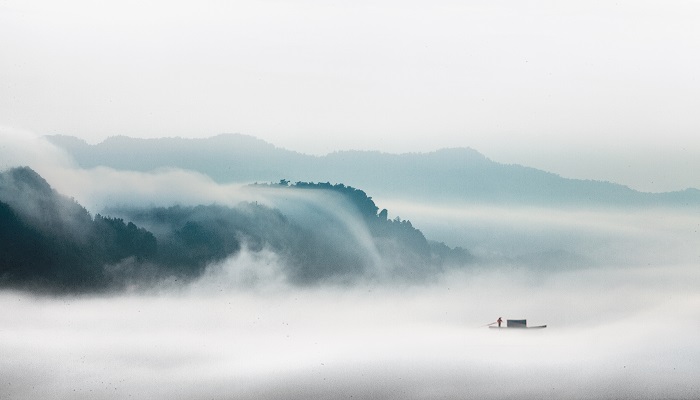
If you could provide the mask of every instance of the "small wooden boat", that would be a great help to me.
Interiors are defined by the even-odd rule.
[[[540,329],[548,327],[546,325],[534,326],[527,326],[527,321],[524,319],[520,320],[506,320],[506,326],[496,326],[490,325],[489,328],[498,329]]]

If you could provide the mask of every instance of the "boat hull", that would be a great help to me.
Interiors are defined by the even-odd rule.
[[[534,329],[542,329],[547,327],[547,325],[543,325],[539,326],[535,326],[515,327],[512,326],[510,327],[505,326],[501,327],[495,326],[489,326],[489,328],[494,329],[508,329],[515,330]]]

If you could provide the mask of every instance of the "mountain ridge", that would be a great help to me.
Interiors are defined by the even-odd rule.
[[[410,281],[429,279],[445,269],[462,267],[474,261],[472,255],[464,249],[429,240],[407,220],[387,219],[387,210],[381,211],[364,191],[340,184],[307,183],[264,185],[259,189],[269,191],[299,191],[284,202],[296,202],[297,214],[279,209],[253,202],[242,202],[236,206],[212,205],[153,207],[119,206],[105,211],[112,216],[92,215],[73,199],[59,193],[42,177],[29,167],[17,167],[0,173],[0,287],[68,292],[119,290],[129,286],[149,285],[171,278],[187,282],[201,277],[210,266],[224,262],[246,250],[255,255],[267,250],[278,257],[282,275],[290,284],[306,286],[322,283],[350,283],[363,279],[396,279]]]
[[[241,134],[223,134],[208,138],[198,139],[175,138],[137,139],[124,136],[114,137],[94,145],[70,136],[47,136],[48,140],[67,151],[82,168],[91,168],[99,165],[120,169],[148,171],[163,167],[172,167],[193,170],[207,175],[219,183],[277,182],[281,179],[292,181],[342,182],[371,191],[375,196],[404,197],[433,201],[536,205],[637,206],[663,205],[682,206],[700,205],[700,191],[690,189],[660,193],[641,192],[613,182],[564,178],[557,174],[517,164],[506,164],[495,162],[474,149],[466,147],[441,149],[425,153],[405,153],[397,154],[363,150],[347,150],[334,152],[321,156],[308,155],[277,147],[261,139]]]

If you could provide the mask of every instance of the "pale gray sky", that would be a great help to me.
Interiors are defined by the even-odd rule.
[[[658,191],[700,186],[700,78],[700,3],[695,1],[439,1],[121,1],[117,2],[0,0],[0,126],[43,134],[63,133],[82,137],[93,143],[112,135],[204,137],[226,132],[246,133],[286,148],[316,155],[343,149],[370,149],[390,152],[429,151],[444,147],[470,146],[499,162],[528,164],[570,177],[611,180],[643,190]]]

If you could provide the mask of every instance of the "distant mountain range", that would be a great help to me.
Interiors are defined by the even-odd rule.
[[[471,148],[445,149],[428,153],[391,154],[370,151],[342,151],[323,156],[311,156],[279,148],[262,140],[239,134],[225,134],[205,139],[164,138],[156,139],[139,139],[120,136],[110,138],[96,145],[91,145],[75,137],[58,135],[48,136],[48,140],[67,151],[83,169],[102,166],[125,170],[150,171],[158,168],[171,167],[196,171],[208,175],[217,182],[228,183],[276,182],[282,179],[291,181],[340,182],[367,190],[377,196],[399,197],[431,201],[500,204],[614,206],[700,206],[700,190],[694,189],[664,193],[646,193],[633,190],[625,186],[608,182],[564,178],[552,173],[518,165],[508,165],[495,162]]]

